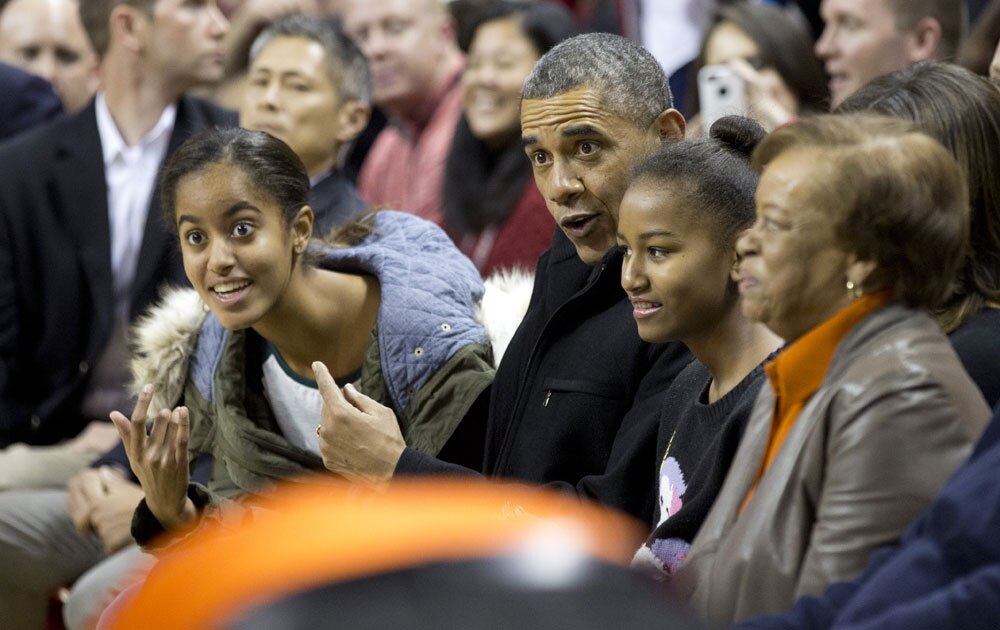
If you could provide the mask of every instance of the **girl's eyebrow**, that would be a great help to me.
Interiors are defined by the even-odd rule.
[[[652,230],[640,234],[638,238],[647,239],[653,237],[678,238],[678,235],[672,232],[665,230]],[[616,237],[622,240],[627,240],[621,232],[617,232]]]
[[[223,216],[228,217],[243,210],[250,210],[259,214],[263,214],[261,210],[249,202],[242,200],[236,202],[223,212]],[[186,214],[183,214],[178,217],[177,223],[179,227],[183,222],[188,222],[196,224],[200,223],[200,220],[194,216]]]
[[[644,232],[640,235],[643,238],[660,237],[673,238],[677,238],[677,235],[675,233],[665,230],[654,230],[650,231]]]

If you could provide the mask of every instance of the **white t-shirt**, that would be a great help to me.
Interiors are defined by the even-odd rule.
[[[264,393],[283,435],[293,444],[305,450],[319,454],[319,446],[316,428],[320,421],[322,408],[322,399],[316,382],[297,375],[288,367],[271,344],[266,344],[267,356],[262,367],[262,380]]]

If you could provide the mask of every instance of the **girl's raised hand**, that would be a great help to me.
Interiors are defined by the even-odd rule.
[[[195,517],[196,511],[193,503],[187,496],[189,473],[188,441],[190,430],[189,412],[187,408],[182,406],[173,410],[163,409],[154,416],[152,430],[147,434],[146,425],[149,408],[153,393],[153,386],[147,383],[141,391],[131,419],[116,411],[111,413],[110,417],[121,437],[133,471],[138,478],[144,491],[148,508],[161,524],[168,529],[174,528]]]

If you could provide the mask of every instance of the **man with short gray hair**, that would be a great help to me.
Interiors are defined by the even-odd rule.
[[[631,167],[654,150],[662,140],[683,137],[684,119],[671,106],[672,98],[666,78],[657,62],[643,49],[620,37],[597,33],[569,45],[555,47],[530,73],[523,88],[521,108],[522,142],[534,168],[536,183],[546,198],[550,211],[585,263],[596,265],[615,243],[618,205],[628,183]],[[577,157],[571,152],[585,148],[589,154]],[[607,176],[599,177],[604,170],[613,170]],[[619,155],[627,149],[632,155]]]
[[[55,588],[69,584],[95,561],[130,544],[127,518],[143,495],[127,468],[86,466],[119,440],[108,420],[110,410],[131,408],[127,387],[128,332],[130,324],[157,298],[163,282],[186,283],[175,245],[165,228],[155,180],[163,157],[191,135],[204,128],[235,124],[234,114],[183,94],[192,86],[221,79],[223,70],[222,40],[229,25],[213,0],[79,0],[82,20],[100,57],[103,87],[84,109],[23,133],[0,147],[0,334],[0,448],[0,475],[0,618],[5,629],[42,627],[49,597]],[[95,610],[70,597],[66,624],[71,628],[94,622]],[[100,438],[80,439],[95,431],[104,430]]]
[[[543,56],[527,79],[521,97],[521,137],[539,189],[558,225],[551,247],[539,257],[528,311],[503,356],[490,392],[482,394],[457,431],[485,431],[482,475],[557,486],[629,513],[651,524],[656,488],[654,457],[662,393],[692,357],[680,343],[650,345],[639,339],[629,302],[620,284],[622,254],[615,246],[619,206],[634,166],[663,143],[682,139],[686,122],[674,108],[666,78],[656,59],[635,43],[615,35],[591,33],[565,40]],[[337,436],[338,457],[327,460],[327,468],[349,477],[385,479],[395,475],[474,472],[404,447],[393,412],[364,413],[328,403],[324,409],[323,433]],[[329,402],[337,395],[320,380],[321,391]]]
[[[365,57],[354,43],[330,21],[293,15],[282,19],[263,30],[251,46],[249,68],[240,111],[240,123],[243,128],[264,131],[287,143],[303,162],[311,181],[310,205],[316,214],[316,234],[322,235],[362,213],[368,207],[342,169],[345,151],[367,125],[371,111],[372,82]]]

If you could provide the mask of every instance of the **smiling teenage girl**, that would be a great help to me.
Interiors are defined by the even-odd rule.
[[[754,221],[754,193],[758,179],[750,166],[749,154],[765,131],[749,118],[726,117],[713,124],[710,138],[667,145],[638,166],[621,204],[617,239],[624,252],[621,284],[629,296],[640,336],[647,342],[682,341],[696,358],[677,377],[664,395],[657,446],[659,497],[653,531],[634,561],[671,575],[680,566],[725,477],[754,400],[764,379],[761,363],[781,342],[761,325],[747,319],[740,313],[738,291],[731,276],[736,257],[735,238]]]
[[[208,489],[226,496],[254,491],[271,481],[323,468],[316,431],[322,404],[310,365],[322,360],[334,373],[394,410],[407,444],[429,454],[460,460],[459,453],[479,453],[482,445],[464,449],[457,423],[492,377],[486,336],[474,317],[475,303],[483,290],[477,272],[436,226],[411,216],[385,210],[339,231],[326,243],[309,246],[314,214],[307,204],[310,184],[302,163],[285,144],[261,132],[230,130],[205,133],[182,146],[164,170],[161,192],[170,223],[177,228],[185,271],[195,290],[175,294],[146,320],[139,335],[141,349],[134,365],[138,383],[146,383],[131,420],[117,412],[112,415],[147,497],[140,507],[140,542],[163,527],[170,528],[193,518],[212,498],[211,493],[188,484],[189,455],[212,452],[216,463]],[[147,411],[160,409],[149,436],[145,430]]]

